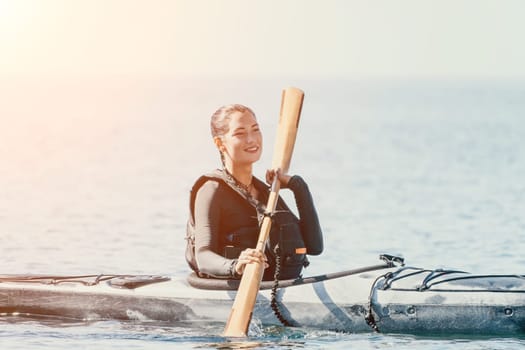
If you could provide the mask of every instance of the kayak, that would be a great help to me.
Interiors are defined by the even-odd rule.
[[[372,332],[430,335],[472,335],[525,336],[525,275],[477,275],[455,270],[427,269],[403,266],[402,259],[383,255],[381,264],[321,275],[276,282],[262,282],[255,306],[252,320],[264,325],[281,325],[350,332]],[[143,275],[103,275],[76,276],[28,275],[0,275],[0,318],[15,315],[33,317],[58,317],[65,320],[130,320],[142,322],[160,322],[172,325],[195,325],[211,323],[224,323],[230,313],[239,280],[221,280],[200,278],[193,274],[182,277]]]

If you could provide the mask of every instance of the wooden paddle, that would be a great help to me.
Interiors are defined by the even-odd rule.
[[[281,169],[281,173],[287,173],[289,168],[296,137],[298,126],[304,95],[302,90],[295,88],[288,88],[282,91],[282,98],[279,122],[273,157],[272,169]],[[228,321],[225,327],[224,336],[229,337],[246,337],[263,274],[264,267],[262,263],[257,263],[246,264],[242,277],[232,308]],[[262,223],[257,245],[255,249],[263,253],[267,242],[271,226],[271,217],[265,216]],[[267,205],[267,212],[271,214],[275,211],[278,199],[278,195],[280,188],[279,181],[275,175]]]

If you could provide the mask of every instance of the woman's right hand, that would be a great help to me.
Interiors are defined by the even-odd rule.
[[[265,269],[270,265],[267,263],[267,259],[265,255],[259,251],[251,248],[246,248],[248,249],[243,250],[240,255],[235,266],[235,271],[238,275],[242,275],[247,264],[257,262],[262,263]]]
[[[266,175],[266,180],[269,185],[271,185],[272,184],[275,177],[277,175],[280,185],[281,188],[287,188],[290,180],[292,176],[285,174],[279,168],[277,169],[271,169],[267,170]]]

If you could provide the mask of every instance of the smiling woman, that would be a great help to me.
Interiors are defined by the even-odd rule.
[[[267,170],[266,181],[271,184],[273,179],[277,175],[282,188],[289,188],[294,194],[299,214],[299,219],[294,215],[282,199],[278,199],[277,210],[272,217],[272,230],[270,234],[270,243],[266,255],[255,249],[262,220],[267,215],[265,206],[270,194],[269,188],[265,183],[253,176],[252,167],[261,157],[263,138],[253,111],[244,105],[235,104],[221,107],[213,115],[211,121],[212,136],[220,153],[223,169],[217,170],[198,179],[192,189],[190,200],[191,215],[188,227],[188,242],[187,259],[191,267],[202,277],[227,278],[240,278],[247,264],[254,262],[266,263],[263,280],[295,278],[301,274],[303,268],[309,264],[305,254],[318,255],[323,251],[323,240],[318,217],[307,185],[301,177],[288,175],[276,169]],[[286,240],[281,239],[286,234]]]

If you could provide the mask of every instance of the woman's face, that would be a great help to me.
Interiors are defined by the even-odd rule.
[[[229,124],[229,130],[222,138],[222,142],[224,149],[225,156],[231,159],[233,165],[243,165],[251,164],[259,160],[262,153],[262,135],[257,122],[254,116],[250,112],[246,111],[247,112],[235,112],[231,114]]]

